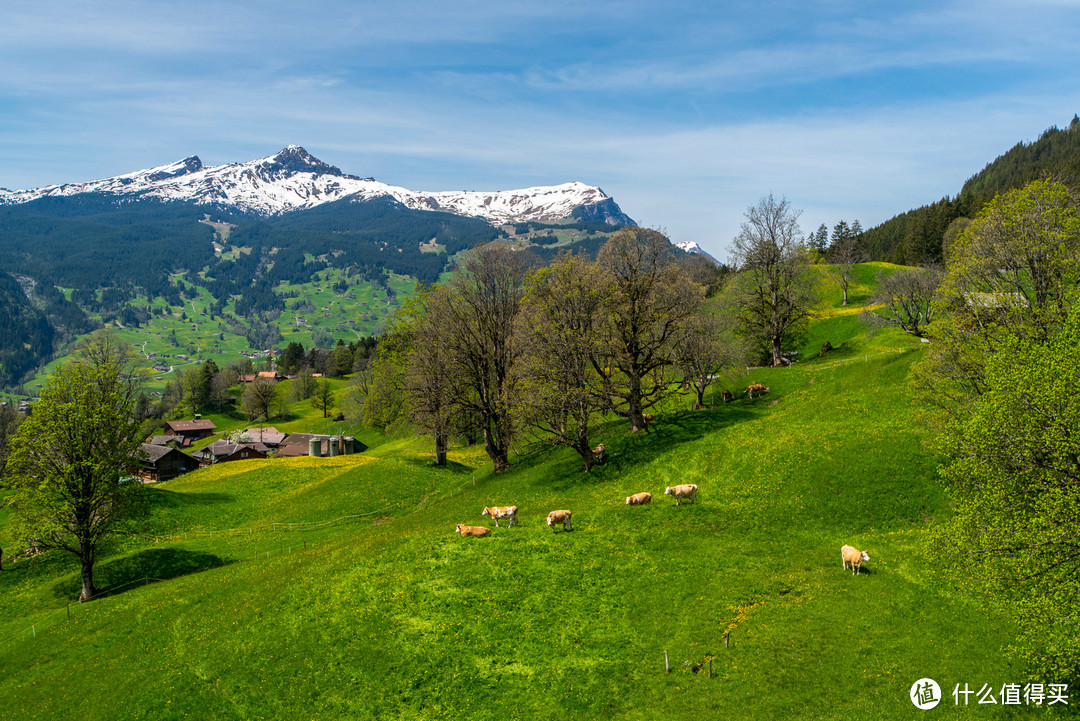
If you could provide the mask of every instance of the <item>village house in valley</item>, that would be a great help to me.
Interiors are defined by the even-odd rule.
[[[137,474],[142,483],[166,481],[198,468],[200,464],[196,459],[176,449],[161,445],[145,444],[140,445],[145,457]]]
[[[167,421],[164,425],[164,431],[163,435],[178,436],[182,436],[187,438],[191,441],[195,441],[210,436],[215,432],[217,427],[211,420],[203,419],[197,414],[193,420],[171,421]]]

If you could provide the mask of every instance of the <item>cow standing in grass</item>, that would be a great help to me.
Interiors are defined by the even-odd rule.
[[[863,562],[868,562],[870,559],[867,553],[856,549],[848,545],[843,545],[841,549],[842,557],[842,565],[845,571],[849,562],[853,570],[853,575],[857,575],[860,571]]]
[[[571,515],[571,510],[556,510],[548,513],[546,520],[546,524],[553,529],[553,533],[558,529],[555,527],[561,524],[564,531],[568,531],[572,530]]]
[[[750,399],[752,399],[754,392],[758,392],[759,395],[767,393],[771,390],[763,384],[759,383],[748,385],[747,390]]]
[[[696,484],[683,484],[672,487],[666,487],[664,495],[669,495],[673,497],[677,505],[681,505],[681,500],[689,499],[691,504],[695,503],[698,487]]]
[[[518,506],[507,506],[505,507],[485,507],[482,511],[482,516],[486,516],[492,518],[495,522],[496,527],[500,527],[498,521],[501,519],[509,521],[509,528],[518,524],[518,518],[517,514],[518,510]]]

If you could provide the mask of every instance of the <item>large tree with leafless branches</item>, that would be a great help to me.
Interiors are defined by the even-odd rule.
[[[785,352],[807,323],[813,300],[813,283],[798,221],[799,211],[794,210],[786,199],[777,200],[771,194],[748,208],[738,236],[733,241],[732,265],[737,269],[738,275],[731,284],[730,291],[738,296],[738,325],[745,337],[775,366],[785,362]]]

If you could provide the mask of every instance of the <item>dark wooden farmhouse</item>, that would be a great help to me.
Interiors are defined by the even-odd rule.
[[[194,420],[174,421],[169,421],[165,423],[164,435],[177,435],[186,437],[193,441],[207,437],[213,434],[216,430],[216,426],[212,421],[202,419],[197,416]]]
[[[145,459],[141,461],[141,467],[138,473],[139,479],[145,483],[166,481],[198,468],[200,464],[197,460],[174,448],[144,443],[140,446],[145,455]]]

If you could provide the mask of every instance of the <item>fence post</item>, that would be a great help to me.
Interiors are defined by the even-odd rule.
[[[67,612],[67,618],[70,619],[70,602],[68,602],[66,606]]]
[[[730,631],[726,631],[724,635],[725,644],[725,648],[729,647],[729,641]]]
[[[669,650],[665,649],[665,669],[667,673],[670,673],[670,669],[668,651]]]
[[[708,678],[712,679],[713,675],[713,671],[712,667],[713,663],[713,659],[711,658],[710,657],[708,664]]]

